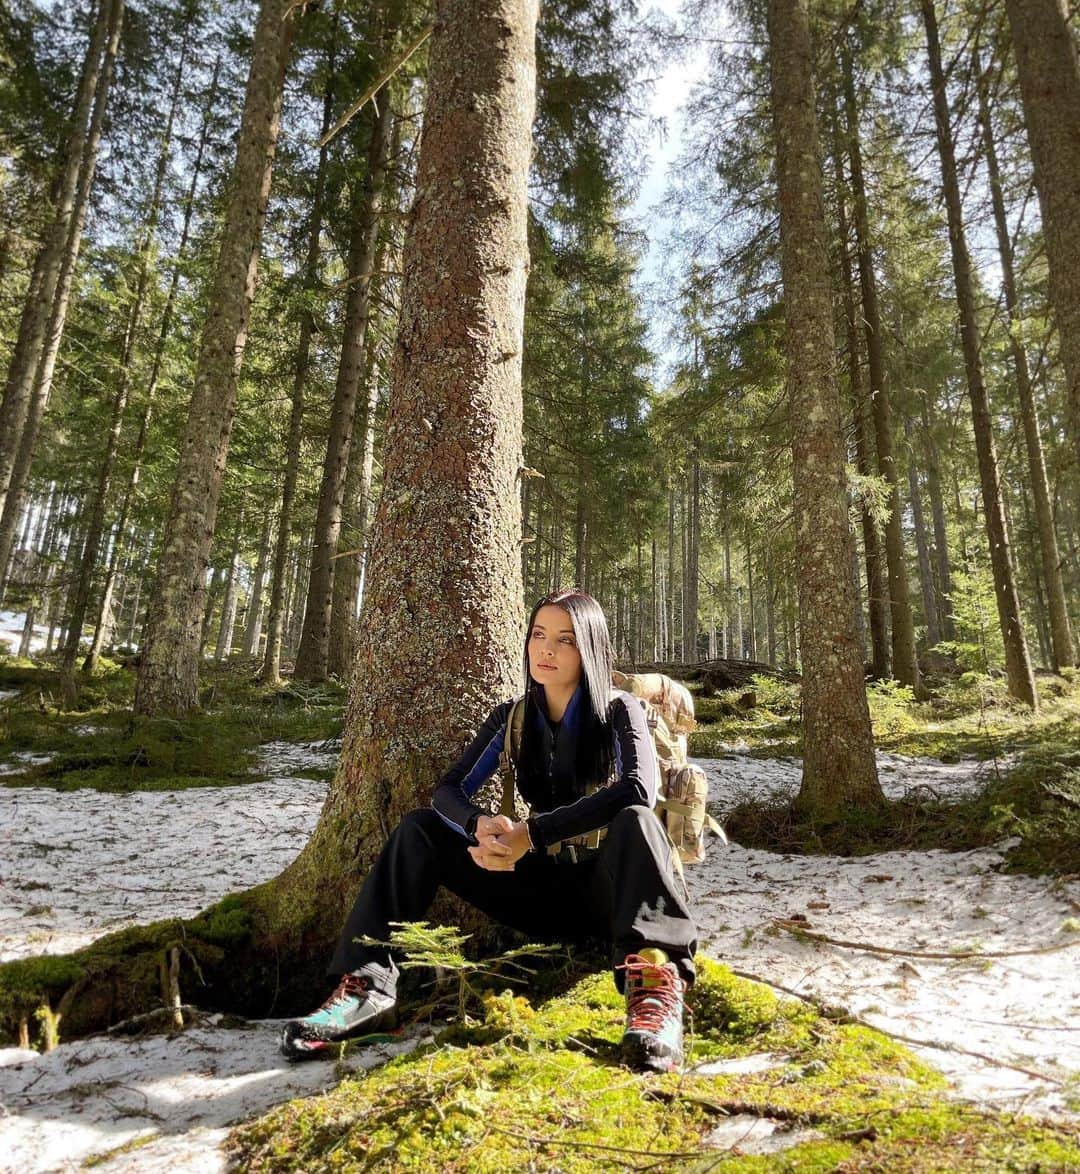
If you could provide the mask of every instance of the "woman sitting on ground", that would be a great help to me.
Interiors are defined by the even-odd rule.
[[[281,1048],[289,1060],[318,1056],[339,1040],[380,1030],[393,1023],[398,973],[391,950],[361,940],[388,941],[392,923],[423,919],[440,884],[498,921],[544,941],[569,941],[598,936],[611,941],[614,978],[628,1002],[623,1057],[634,1066],[668,1071],[681,1065],[683,992],[693,982],[696,929],[676,881],[671,843],[653,809],[657,794],[656,764],[644,712],[637,699],[612,687],[613,655],[605,618],[595,598],[572,589],[544,596],[532,610],[525,640],[525,712],[516,770],[518,790],[532,811],[524,822],[481,810],[470,798],[497,769],[513,700],[494,709],[460,760],[443,776],[429,808],[410,812],[392,833],[365,882],[345,926],[329,970],[341,978],[335,991],[317,1011],[284,1026]],[[600,828],[599,846],[584,844]]]

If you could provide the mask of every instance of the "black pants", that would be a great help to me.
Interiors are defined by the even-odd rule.
[[[469,857],[467,840],[430,809],[414,810],[394,830],[366,879],[344,929],[329,970],[334,975],[362,969],[376,987],[392,995],[398,973],[388,949],[363,945],[355,940],[363,935],[387,942],[391,922],[423,920],[440,884],[499,922],[543,941],[572,941],[590,937],[607,938],[612,944],[613,967],[646,946],[664,950],[688,983],[693,983],[696,930],[674,874],[671,845],[654,811],[641,805],[620,810],[596,853],[576,863],[537,853],[527,853],[510,872],[483,870]],[[616,983],[622,988],[623,971],[616,970]]]

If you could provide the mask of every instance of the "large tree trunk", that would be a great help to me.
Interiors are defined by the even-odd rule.
[[[342,504],[350,454],[357,398],[365,366],[365,343],[370,315],[372,277],[375,266],[387,161],[393,125],[391,106],[385,94],[372,125],[364,186],[354,205],[355,224],[349,254],[348,277],[349,283],[340,359],[317,509],[304,625],[293,676],[307,680],[324,680],[327,676],[333,592],[334,559],[341,527]]]
[[[94,103],[83,151],[74,206],[39,355],[32,379],[32,388],[0,518],[0,568],[5,565],[10,554],[21,508],[21,501],[29,475],[43,418],[50,398],[56,362],[64,331],[96,168],[98,151],[105,118],[112,75],[117,55],[124,10],[124,0],[111,0],[108,9],[107,35],[103,59],[94,95]]]
[[[258,17],[239,137],[218,261],[201,340],[192,395],[139,668],[135,700],[136,714],[184,715],[197,705],[200,625],[205,569],[216,520],[217,506],[235,409],[236,387],[245,346],[278,128],[284,79],[294,24],[290,0],[263,0]]]
[[[859,138],[858,116],[850,51],[845,42],[841,51],[848,153],[850,160],[859,275],[866,338],[871,400],[879,472],[889,486],[889,514],[885,528],[886,565],[888,575],[892,646],[892,674],[896,680],[919,691],[920,686],[912,612],[904,546],[899,479],[895,457],[891,406],[884,356],[884,339],[879,307]]]
[[[768,18],[773,116],[775,130],[790,410],[793,439],[794,512],[796,533],[796,569],[802,637],[804,762],[798,807],[819,817],[839,819],[856,808],[881,803],[855,618],[840,409],[833,342],[833,322],[812,69],[812,56],[806,0],[768,0]]]
[[[937,134],[967,382],[972,407],[973,427],[999,620],[1005,648],[1006,674],[1010,694],[1034,708],[1038,707],[1035,683],[1022,623],[1000,486],[999,470],[981,358],[981,339],[977,320],[971,265],[963,227],[961,203],[938,32],[933,0],[920,0],[926,30]]]
[[[0,413],[0,512],[4,508],[14,466],[29,407],[36,372],[40,362],[47,327],[65,254],[71,245],[73,226],[77,215],[80,186],[91,113],[104,62],[103,57],[114,0],[101,0],[97,10],[75,98],[69,133],[55,190],[55,214],[36,259],[25,298],[16,343],[11,356]],[[0,574],[7,563],[0,559]]]
[[[1070,628],[1039,422],[1039,414],[1023,339],[1022,322],[1013,263],[1013,252],[993,131],[986,80],[976,50],[973,56],[973,69],[976,78],[984,149],[991,192],[1006,308],[1008,316],[1010,345],[1019,396],[1028,463],[1029,479],[1035,507],[1038,541],[1049,610],[1052,662],[1055,669],[1073,665],[1076,657]],[[1079,200],[1075,210],[1080,214]]]
[[[1066,377],[1075,480],[1080,477],[1080,235],[1076,226],[1080,225],[1080,73],[1075,26],[1071,25],[1065,0],[1005,0],[1017,63],[1026,125],[1042,217],[1049,276],[1049,291],[1058,331],[1059,346]]]

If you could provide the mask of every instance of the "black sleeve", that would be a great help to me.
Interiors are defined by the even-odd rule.
[[[473,803],[471,797],[497,770],[504,739],[506,722],[514,700],[509,700],[498,706],[487,718],[462,756],[443,775],[432,798],[432,807],[446,823],[472,840],[477,818],[490,813]]]
[[[605,825],[624,807],[635,805],[655,806],[657,794],[657,778],[654,751],[643,708],[634,697],[619,693],[612,705],[616,778],[610,786],[603,787],[569,805],[547,812],[535,814],[527,821],[534,849],[539,850],[559,840],[583,834]]]

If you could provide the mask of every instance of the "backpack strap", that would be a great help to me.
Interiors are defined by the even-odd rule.
[[[515,814],[515,792],[517,777],[517,765],[520,755],[525,713],[525,699],[524,695],[514,700],[508,714],[499,762],[503,785],[500,813],[513,820]]]

